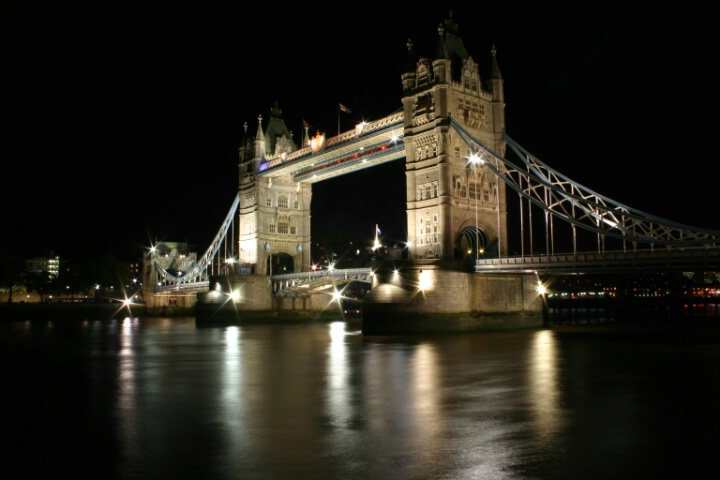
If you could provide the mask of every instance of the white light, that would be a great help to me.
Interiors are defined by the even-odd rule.
[[[430,288],[431,284],[430,272],[426,271],[420,270],[419,275],[419,290],[424,291]]]

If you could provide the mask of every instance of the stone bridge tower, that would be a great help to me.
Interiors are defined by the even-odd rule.
[[[501,137],[505,128],[503,80],[496,60],[496,52],[493,46],[489,77],[483,81],[478,65],[466,50],[451,15],[438,29],[438,48],[434,58],[416,57],[410,39],[408,43],[408,63],[402,76],[406,162],[407,216],[410,259],[464,259],[468,261],[477,258],[507,256],[507,210],[505,184],[482,164],[468,161],[469,148],[449,125],[451,117],[465,127],[472,135],[502,157],[505,153],[505,144]]]
[[[295,273],[309,270],[311,231],[310,215],[311,197],[311,184],[295,182],[290,175],[272,180],[259,178],[257,174],[260,162],[298,150],[284,122],[281,109],[277,105],[271,109],[267,130],[263,132],[262,117],[258,117],[258,128],[254,139],[248,135],[248,127],[245,123],[244,139],[239,151],[239,187],[240,203],[238,209],[238,236],[239,260],[242,269],[260,275]]]

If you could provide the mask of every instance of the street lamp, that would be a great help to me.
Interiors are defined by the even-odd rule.
[[[473,191],[473,194],[475,202],[475,243],[476,265],[479,259],[480,248],[479,245],[478,216],[478,199],[479,193],[478,188],[477,164],[483,164],[485,160],[479,153],[474,153],[469,158],[470,163],[473,165],[473,170],[475,179]]]
[[[269,275],[272,276],[272,253],[270,252],[271,248],[270,242],[266,241],[264,245],[265,252],[266,251],[269,255]]]

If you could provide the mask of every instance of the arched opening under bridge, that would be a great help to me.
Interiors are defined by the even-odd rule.
[[[292,256],[286,253],[279,252],[268,255],[265,266],[265,270],[268,275],[280,275],[295,272],[294,267],[294,261]]]
[[[475,226],[467,226],[462,229],[459,234],[456,241],[456,258],[460,258],[473,261],[477,258],[497,257],[497,241],[491,242],[487,234],[482,228]]]

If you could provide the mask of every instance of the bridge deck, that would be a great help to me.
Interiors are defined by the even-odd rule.
[[[665,249],[618,252],[563,254],[558,255],[538,256],[511,257],[496,259],[480,259],[475,262],[475,269],[476,273],[547,272],[571,274],[602,271],[608,273],[628,271],[669,269],[676,270],[699,268],[720,268],[720,247],[707,248]]]

